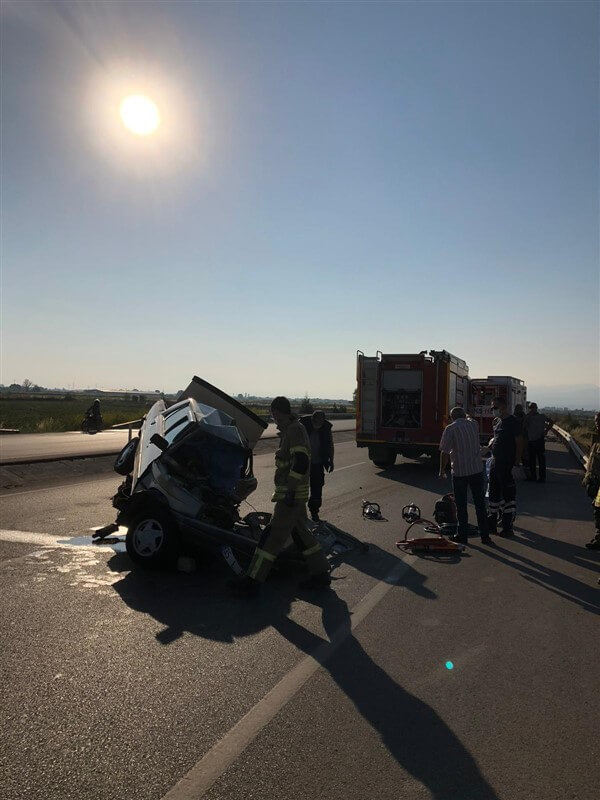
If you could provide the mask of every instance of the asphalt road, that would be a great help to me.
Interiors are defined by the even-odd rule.
[[[128,430],[109,430],[92,435],[76,432],[37,434],[20,434],[0,435],[0,464],[4,465],[78,457],[117,454],[128,441]],[[355,430],[355,420],[332,420],[333,430],[337,432]],[[277,434],[276,424],[271,423],[260,439],[276,438]]]
[[[597,710],[600,639],[598,631],[600,555],[582,548],[594,529],[578,466],[560,444],[550,443],[548,484],[520,484],[517,536],[486,549],[474,539],[459,562],[402,555],[393,543],[404,532],[400,508],[412,500],[428,512],[449,483],[439,480],[426,463],[403,462],[387,471],[377,470],[344,434],[337,434],[336,471],[327,479],[323,517],[372,543],[370,554],[351,556],[335,570],[332,592],[300,596],[293,576],[270,580],[260,601],[229,600],[224,590],[225,568],[206,565],[193,574],[134,571],[121,546],[89,546],[90,529],[112,520],[109,498],[119,479],[107,472],[70,485],[2,492],[0,547],[2,647],[0,658],[2,685],[0,778],[5,800],[123,800],[236,800],[281,798],[487,800],[593,800],[600,784],[600,727]],[[273,454],[265,453],[255,459],[260,488],[250,500],[259,508],[268,506]],[[377,500],[388,521],[368,522],[361,518],[361,499]]]

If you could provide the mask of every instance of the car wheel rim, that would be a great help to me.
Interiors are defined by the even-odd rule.
[[[139,523],[135,529],[132,538],[135,551],[142,557],[150,557],[154,555],[161,549],[164,539],[164,530],[160,523],[154,519],[148,519]]]

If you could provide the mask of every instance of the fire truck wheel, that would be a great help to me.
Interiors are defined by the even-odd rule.
[[[394,465],[396,461],[396,453],[391,453],[384,456],[378,456],[372,459],[374,465],[382,469],[388,468]]]

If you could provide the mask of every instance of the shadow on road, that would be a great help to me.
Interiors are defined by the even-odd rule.
[[[379,735],[382,742],[399,765],[428,788],[434,800],[452,800],[458,796],[478,800],[499,800],[481,774],[474,759],[447,725],[431,707],[402,688],[370,658],[351,631],[351,615],[347,605],[333,589],[318,596],[302,597],[321,609],[323,626],[329,640],[341,641],[340,646],[327,658],[322,659],[323,666],[365,719]],[[124,578],[113,585],[126,604],[138,612],[152,616],[165,626],[156,639],[165,646],[185,633],[229,643],[270,627],[302,651],[313,656],[327,642],[288,617],[291,605],[297,596],[294,583],[281,577],[269,581],[260,600],[251,601],[227,598],[224,591],[224,581],[230,573],[217,562],[192,575],[132,569],[127,554],[117,554],[109,560],[109,567],[116,572],[128,571]],[[353,553],[334,572],[335,584],[345,578],[344,570],[351,566],[378,580],[385,580],[400,559],[373,545],[368,555]],[[409,565],[398,584],[426,599],[436,599],[437,595],[425,586],[426,577]]]
[[[200,563],[199,571],[192,574],[146,570],[134,567],[126,553],[117,553],[106,562],[112,571],[126,573],[122,580],[116,582],[113,587],[128,606],[141,613],[148,614],[164,625],[164,630],[156,637],[164,645],[176,640],[185,632],[219,641],[232,642],[237,638],[251,635],[272,625],[274,618],[288,613],[292,602],[296,598],[295,585],[298,576],[274,575],[265,588],[261,598],[252,602],[228,597],[225,582],[233,575],[219,559]],[[334,584],[345,579],[348,571],[351,567],[377,580],[384,580],[398,563],[400,559],[375,545],[370,545],[369,553],[352,552],[337,563],[333,574]],[[438,596],[426,587],[427,576],[408,564],[400,582],[404,588],[423,598],[434,600]]]
[[[585,550],[583,544],[573,544],[569,542],[545,536],[539,533],[517,526],[516,531],[524,535],[518,538],[519,544],[561,559],[576,566],[600,572],[600,563],[598,551]]]
[[[474,759],[449,727],[430,706],[405,690],[371,659],[351,631],[351,617],[347,604],[331,591],[316,604],[322,609],[323,625],[329,640],[339,639],[343,632],[346,637],[338,649],[328,658],[320,661],[333,680],[351,701],[362,716],[378,734],[382,742],[399,765],[427,788],[434,800],[454,800],[459,797],[471,800],[498,800],[497,795],[480,772]],[[282,618],[274,626],[289,641],[304,652],[312,654],[322,640],[289,618]]]
[[[518,571],[523,578],[579,606],[585,610],[600,615],[600,594],[596,583],[585,583],[564,573],[534,561],[520,554],[513,549],[507,550],[498,544],[499,540],[496,537],[494,549],[472,546],[477,550],[486,556]],[[514,544],[523,543],[523,539],[517,538]],[[586,562],[585,567],[590,569],[590,564]]]

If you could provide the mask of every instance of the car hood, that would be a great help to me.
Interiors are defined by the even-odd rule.
[[[178,396],[178,401],[188,398],[192,398],[200,404],[222,412],[232,418],[239,430],[247,440],[250,448],[254,448],[264,431],[268,427],[268,423],[260,418],[242,404],[216,387],[195,375],[187,388]]]

